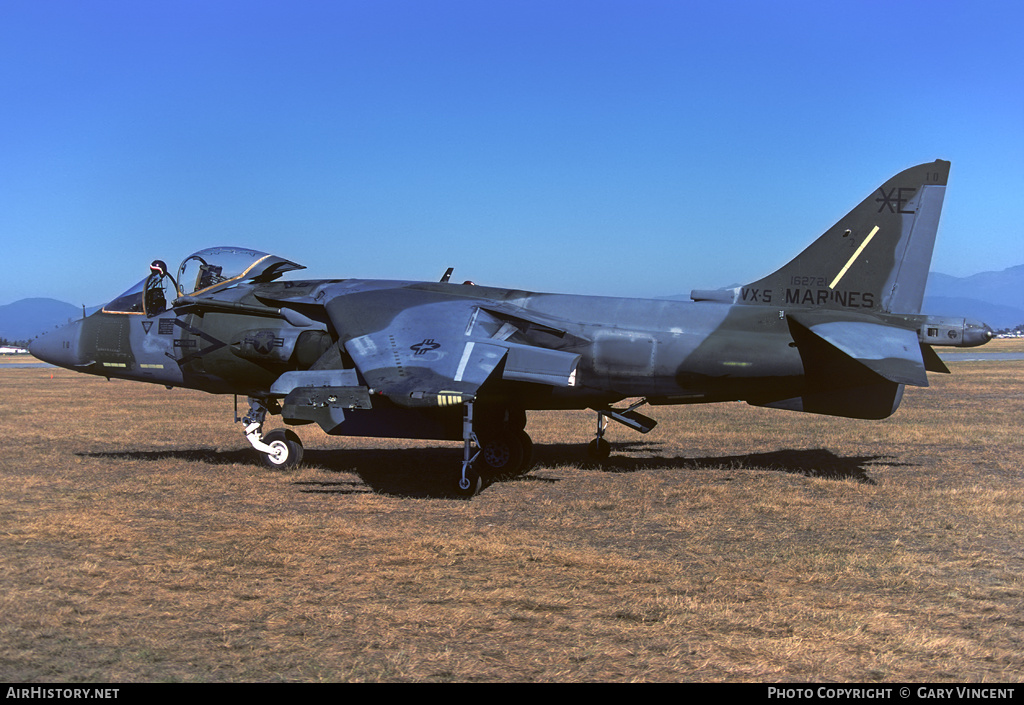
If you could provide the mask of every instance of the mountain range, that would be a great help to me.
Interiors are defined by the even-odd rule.
[[[1024,264],[997,271],[985,272],[961,278],[931,271],[926,287],[923,310],[930,314],[973,318],[984,322],[996,330],[1013,328],[1024,324]],[[0,307],[0,339],[11,341],[27,341],[45,332],[82,316],[83,308],[49,298],[27,298]],[[688,300],[689,296],[679,295],[665,298]],[[90,314],[99,307],[94,307],[85,311]]]
[[[83,309],[74,305],[49,298],[27,298],[0,307],[0,338],[12,342],[26,342],[43,333],[82,317]],[[87,309],[88,314],[95,311],[98,307]]]
[[[986,272],[960,278],[934,272],[930,273],[925,292],[924,311],[935,314],[963,316],[983,321],[996,330],[1018,327],[1024,324],[1024,265],[1019,265],[999,271]]]

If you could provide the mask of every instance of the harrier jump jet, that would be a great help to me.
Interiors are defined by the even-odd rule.
[[[31,353],[44,360],[80,372],[248,397],[244,435],[271,468],[299,464],[303,445],[293,429],[262,432],[267,414],[280,414],[289,426],[314,423],[334,435],[462,440],[463,459],[447,480],[452,491],[471,497],[489,474],[515,474],[529,468],[532,442],[524,430],[528,410],[593,409],[598,430],[588,449],[593,457],[606,458],[611,447],[603,437],[609,419],[645,434],[657,423],[636,410],[642,405],[690,404],[742,400],[752,405],[862,419],[884,419],[897,409],[905,385],[928,386],[927,372],[949,372],[931,346],[977,346],[992,338],[985,323],[920,313],[950,163],[937,161],[906,169],[882,185],[787,265],[758,281],[729,290],[693,291],[689,302],[534,293],[449,282],[450,269],[439,283],[346,279],[278,281],[282,275],[304,267],[277,256],[239,247],[215,247],[188,256],[173,273],[158,259],[147,277],[97,312],[32,342]]]

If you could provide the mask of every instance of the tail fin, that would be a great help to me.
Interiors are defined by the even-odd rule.
[[[916,313],[920,311],[951,162],[938,160],[907,169],[887,181],[789,263],[769,276],[741,288],[736,295],[737,303],[899,313]]]

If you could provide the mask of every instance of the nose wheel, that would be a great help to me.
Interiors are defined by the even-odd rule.
[[[250,408],[244,419],[235,418],[245,423],[245,437],[260,455],[261,461],[265,466],[275,469],[289,469],[300,465],[303,455],[303,447],[300,438],[292,430],[276,429],[263,436],[262,429],[268,409],[267,403],[260,399],[249,397],[248,401]]]
[[[261,452],[260,456],[264,465],[274,469],[289,469],[297,466],[301,463],[303,455],[303,446],[297,434],[290,430],[277,429],[265,435],[262,440],[265,445],[272,449],[271,453]]]

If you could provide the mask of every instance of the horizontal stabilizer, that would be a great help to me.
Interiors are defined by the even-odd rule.
[[[918,337],[917,331],[886,325],[868,317],[850,313],[831,312],[825,313],[791,313],[789,319],[803,327],[815,336],[884,379],[892,382],[924,387],[928,386],[926,367]]]

